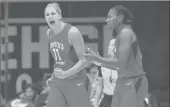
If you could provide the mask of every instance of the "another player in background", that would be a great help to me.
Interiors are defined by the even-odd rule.
[[[93,51],[89,49],[87,53],[84,53],[84,56],[90,61],[94,61],[99,62],[101,66],[112,69],[118,68],[117,73],[118,71],[118,77],[112,100],[112,102],[111,107],[143,107],[145,97],[146,97],[148,90],[148,82],[145,75],[146,74],[143,70],[142,63],[142,54],[141,54],[136,34],[134,32],[130,23],[133,20],[131,12],[128,9],[123,6],[119,5],[118,5],[111,8],[108,13],[107,22],[108,27],[112,29],[110,30],[115,30],[117,33],[115,44],[115,55],[116,59],[112,59],[104,58],[99,55]]]

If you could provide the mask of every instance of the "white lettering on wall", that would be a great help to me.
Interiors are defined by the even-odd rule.
[[[8,69],[16,69],[17,67],[17,59],[8,57]],[[9,35],[8,39],[9,38],[13,36],[17,36],[17,30],[16,26],[9,26],[8,29],[8,37]],[[8,46],[7,44],[8,48],[8,54],[10,54],[14,52],[14,44],[16,43],[8,42]],[[2,59],[2,55],[5,55],[6,54],[5,49],[5,44],[1,44],[0,47],[1,45],[1,52],[0,56],[1,54],[1,59]],[[1,66],[0,64],[1,67],[1,70],[5,70],[5,61],[3,60],[1,60],[0,62]],[[1,28],[1,35],[3,39],[5,36],[6,36],[4,30],[5,32],[5,28]]]

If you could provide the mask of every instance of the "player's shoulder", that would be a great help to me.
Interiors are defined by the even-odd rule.
[[[69,31],[68,36],[69,40],[75,39],[79,39],[83,37],[82,36],[80,32],[77,27],[73,26],[72,25]]]
[[[134,35],[133,31],[129,28],[126,28],[122,29],[120,33],[119,38],[123,38],[121,39],[125,38],[123,39],[132,38],[134,37]]]
[[[83,38],[80,36],[82,36],[80,32],[77,27],[73,26],[74,25],[69,24],[70,27],[68,33],[68,40],[71,45],[72,43],[72,41],[79,41],[81,39],[79,38]]]
[[[129,28],[124,28],[123,30],[122,28],[121,34],[133,34],[132,30]]]
[[[137,40],[136,39],[136,35],[132,28],[127,28],[129,27],[122,29],[121,33],[121,37],[126,39],[127,38],[132,38],[133,41]]]
[[[79,33],[80,32],[77,27],[76,27],[72,25],[71,26],[69,32],[70,34],[75,33]]]

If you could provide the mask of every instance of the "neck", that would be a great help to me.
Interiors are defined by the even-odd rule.
[[[56,24],[53,26],[51,28],[55,34],[57,34],[61,32],[64,27],[64,22],[58,22],[60,23]]]
[[[126,25],[122,24],[118,24],[120,25],[115,28],[115,29],[118,34],[119,34],[124,27]]]
[[[130,25],[126,24],[120,24],[119,26],[115,28],[115,29],[118,35],[120,33],[123,28],[128,27],[132,27]]]

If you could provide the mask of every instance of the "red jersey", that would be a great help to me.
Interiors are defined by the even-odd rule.
[[[131,45],[130,52],[128,58],[127,64],[126,64],[125,68],[119,68],[118,75],[120,78],[123,77],[132,77],[141,75],[145,75],[145,72],[143,71],[142,60],[142,55],[140,51],[140,48],[139,47],[137,37],[135,41],[133,41],[133,43]],[[120,44],[120,40],[119,35],[118,35],[115,42],[115,56],[118,57],[118,53],[117,49],[119,49]],[[134,36],[137,36],[134,34],[133,32]],[[130,28],[129,29],[132,31]]]
[[[73,47],[70,43],[68,39],[68,34],[72,25],[68,24],[65,24],[64,28],[63,29],[60,33],[56,35],[52,30],[50,30],[49,35],[49,39],[50,51],[54,60],[54,69],[62,69],[60,70],[65,71],[69,69],[75,65],[78,61],[78,58],[75,51]],[[80,77],[80,72],[77,73],[67,78],[71,78]],[[55,78],[54,75],[53,77]]]

